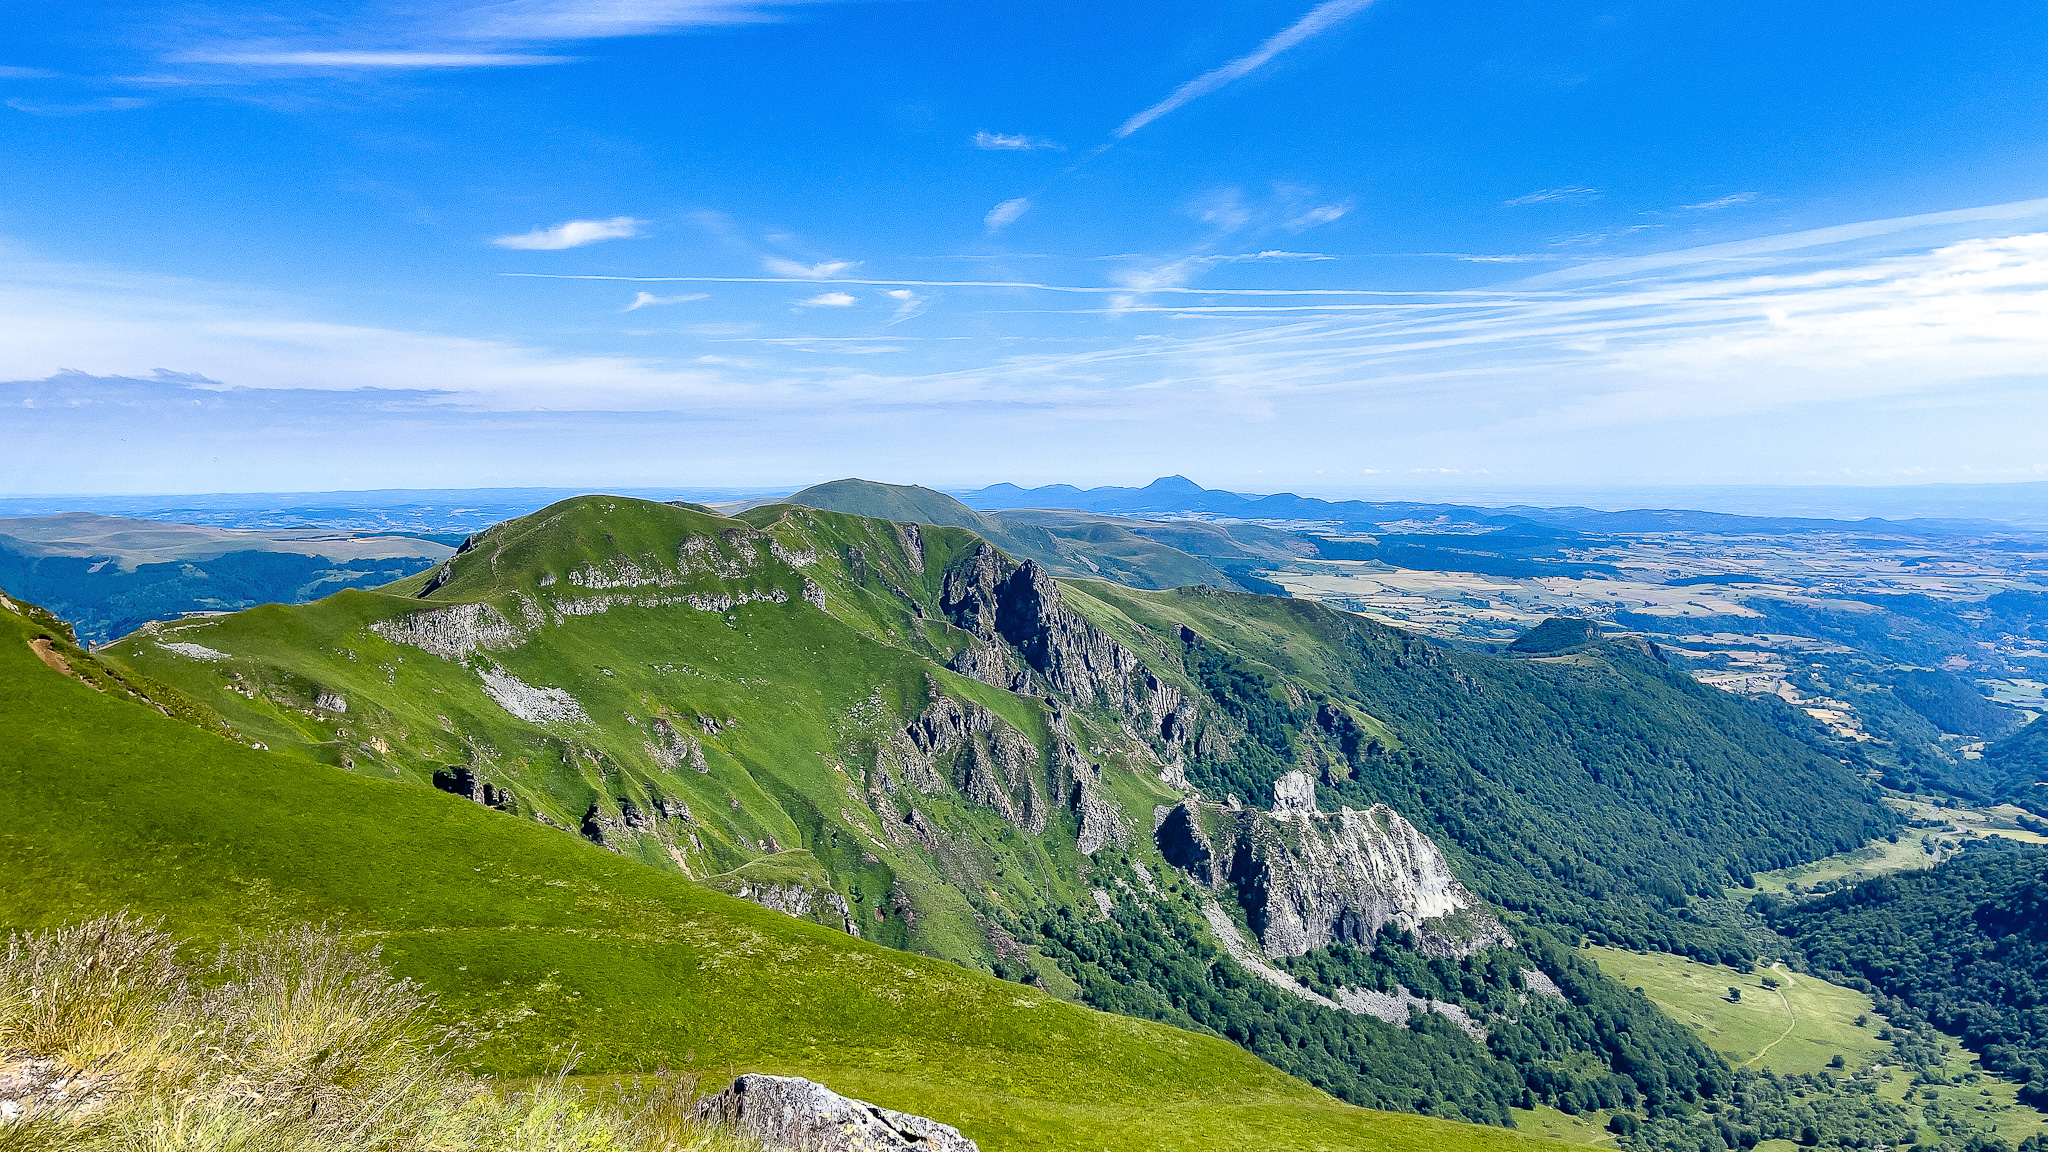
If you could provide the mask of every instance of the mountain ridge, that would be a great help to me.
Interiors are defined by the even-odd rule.
[[[257,741],[355,772],[439,787],[652,866],[715,880],[881,943],[930,952],[1092,1003],[1244,1038],[1287,1030],[1296,1041],[1253,1051],[1355,1100],[1505,1122],[1519,1100],[1658,1100],[1679,1081],[1711,1093],[1721,1072],[1648,1015],[1634,1020],[1657,1054],[1629,1059],[1595,1028],[1513,1043],[1528,1067],[1500,1065],[1467,1034],[1321,1008],[1235,973],[1204,902],[1256,932],[1258,903],[1229,888],[1206,897],[1155,843],[1156,812],[1199,795],[1270,808],[1290,771],[1331,808],[1389,806],[1440,848],[1453,876],[1513,921],[1508,931],[1552,967],[1576,963],[1546,943],[1548,930],[1738,959],[1749,954],[1740,934],[1687,919],[1685,905],[1753,870],[1857,846],[1887,820],[1861,782],[1778,734],[1740,701],[1700,686],[1626,646],[1603,644],[1564,663],[1460,655],[1320,605],[1199,587],[1157,591],[1061,579],[966,532],[775,504],[732,516],[615,497],[581,497],[475,535],[446,564],[378,591],[162,626],[114,645],[107,658],[193,693]],[[1137,917],[1184,943],[1163,969],[1104,984],[1098,964],[1148,943],[1119,924]],[[1616,989],[1559,967],[1551,976],[1593,998],[1559,1010],[1577,1020]],[[1212,982],[1223,1006],[1193,1014],[1174,1000],[1185,981]],[[1516,965],[1474,956],[1490,980],[1519,981]],[[1501,1019],[1484,1025],[1519,1037],[1539,1023]],[[1641,1014],[1625,997],[1597,1011]]]

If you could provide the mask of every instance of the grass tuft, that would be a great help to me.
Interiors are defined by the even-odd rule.
[[[433,1000],[415,984],[389,975],[377,955],[318,928],[301,927],[223,947],[210,965],[187,964],[174,937],[125,912],[8,939],[0,976],[0,1080],[20,1085],[19,1115],[0,1121],[0,1152],[741,1152],[757,1146],[697,1117],[695,1081],[658,1075],[607,1095],[586,1093],[557,1076],[509,1093],[453,1069],[463,1035],[433,1022]]]

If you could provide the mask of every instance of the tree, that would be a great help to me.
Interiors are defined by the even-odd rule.
[[[1731,985],[1728,989],[1728,999],[1732,1002],[1739,1002],[1741,999],[1741,990],[1737,987]]]

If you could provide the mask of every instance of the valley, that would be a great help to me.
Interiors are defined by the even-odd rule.
[[[1844,752],[1897,741],[1865,731],[1847,700],[1800,694],[1785,659],[1739,684],[1669,634],[1601,628],[1634,609],[1504,617],[1501,643],[1422,637],[1299,593],[1279,598],[1237,590],[1386,562],[1304,556],[1388,540],[1231,523],[971,513],[926,490],[842,482],[816,496],[729,506],[581,496],[469,535],[430,568],[375,589],[156,622],[92,653],[43,624],[38,666],[117,694],[133,692],[256,757],[416,796],[617,864],[601,882],[572,882],[531,927],[499,922],[498,895],[556,886],[556,864],[508,868],[498,853],[450,860],[477,884],[454,921],[424,910],[400,928],[356,902],[347,919],[460,1011],[498,1020],[471,1059],[495,1076],[533,1076],[538,1052],[576,1045],[580,1084],[706,1061],[803,1075],[957,1125],[991,1148],[1039,1148],[1132,1122],[1104,1102],[1135,1094],[1155,1120],[1179,1107],[1152,1079],[1101,1095],[1055,1088],[1113,1057],[1103,1041],[1035,1071],[934,1032],[903,1050],[899,1009],[786,1025],[713,1023],[713,1004],[790,995],[718,983],[759,946],[719,959],[722,928],[625,901],[620,876],[725,900],[806,933],[920,961],[1024,995],[1010,1035],[1055,1007],[1223,1045],[1313,1095],[1247,1097],[1243,1117],[1174,1121],[1191,1148],[1219,1147],[1240,1122],[1316,1140],[1304,1101],[1422,1116],[1649,1149],[1692,1151],[1708,1100],[1744,1100],[1730,1130],[1763,1140],[1812,1111],[1821,1142],[1851,1147],[1905,1114],[1856,1112],[1862,1080],[1828,1081],[1828,1058],[1879,1052],[1834,1025],[1860,994],[1786,971],[1793,1025],[1767,1037],[1769,1001],[1701,1002],[1691,984],[1788,955],[1742,904],[1753,890],[1782,899],[1947,860],[1988,836],[2035,843],[2028,810],[1888,789],[1903,762]],[[57,909],[167,908],[203,935],[221,923],[194,889],[147,885],[200,859],[151,847],[144,868],[92,897],[16,889],[17,925],[46,924]],[[315,914],[304,876],[268,863],[233,883],[245,908],[283,924]],[[15,841],[31,885],[76,873],[79,844]],[[1118,565],[1197,564],[1214,579],[1164,588],[1092,578]],[[1867,660],[1848,644],[1784,632],[1725,636],[1808,657]],[[2032,1134],[2014,1115],[1962,1104],[1949,1129]],[[822,989],[861,967],[773,944]],[[1953,698],[1945,671],[1919,707],[1967,714],[1978,697]],[[1738,599],[1685,586],[1673,591],[1727,619]],[[1968,772],[1961,740],[1940,738],[1926,760]],[[1529,577],[1545,590],[1619,583],[1583,575]],[[931,1067],[987,1060],[986,1070],[937,1085]],[[626,951],[581,957],[583,935]]]

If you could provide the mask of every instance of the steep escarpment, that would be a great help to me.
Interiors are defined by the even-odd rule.
[[[1297,769],[1277,782],[1274,808],[1268,812],[1189,799],[1167,811],[1154,834],[1165,860],[1190,873],[1206,888],[1236,901],[1267,956],[1296,956],[1337,944],[1371,948],[1382,928],[1391,926],[1414,935],[1426,955],[1463,956],[1487,947],[1514,944],[1491,911],[1458,880],[1437,845],[1386,804],[1325,814],[1317,810],[1314,778]]]

